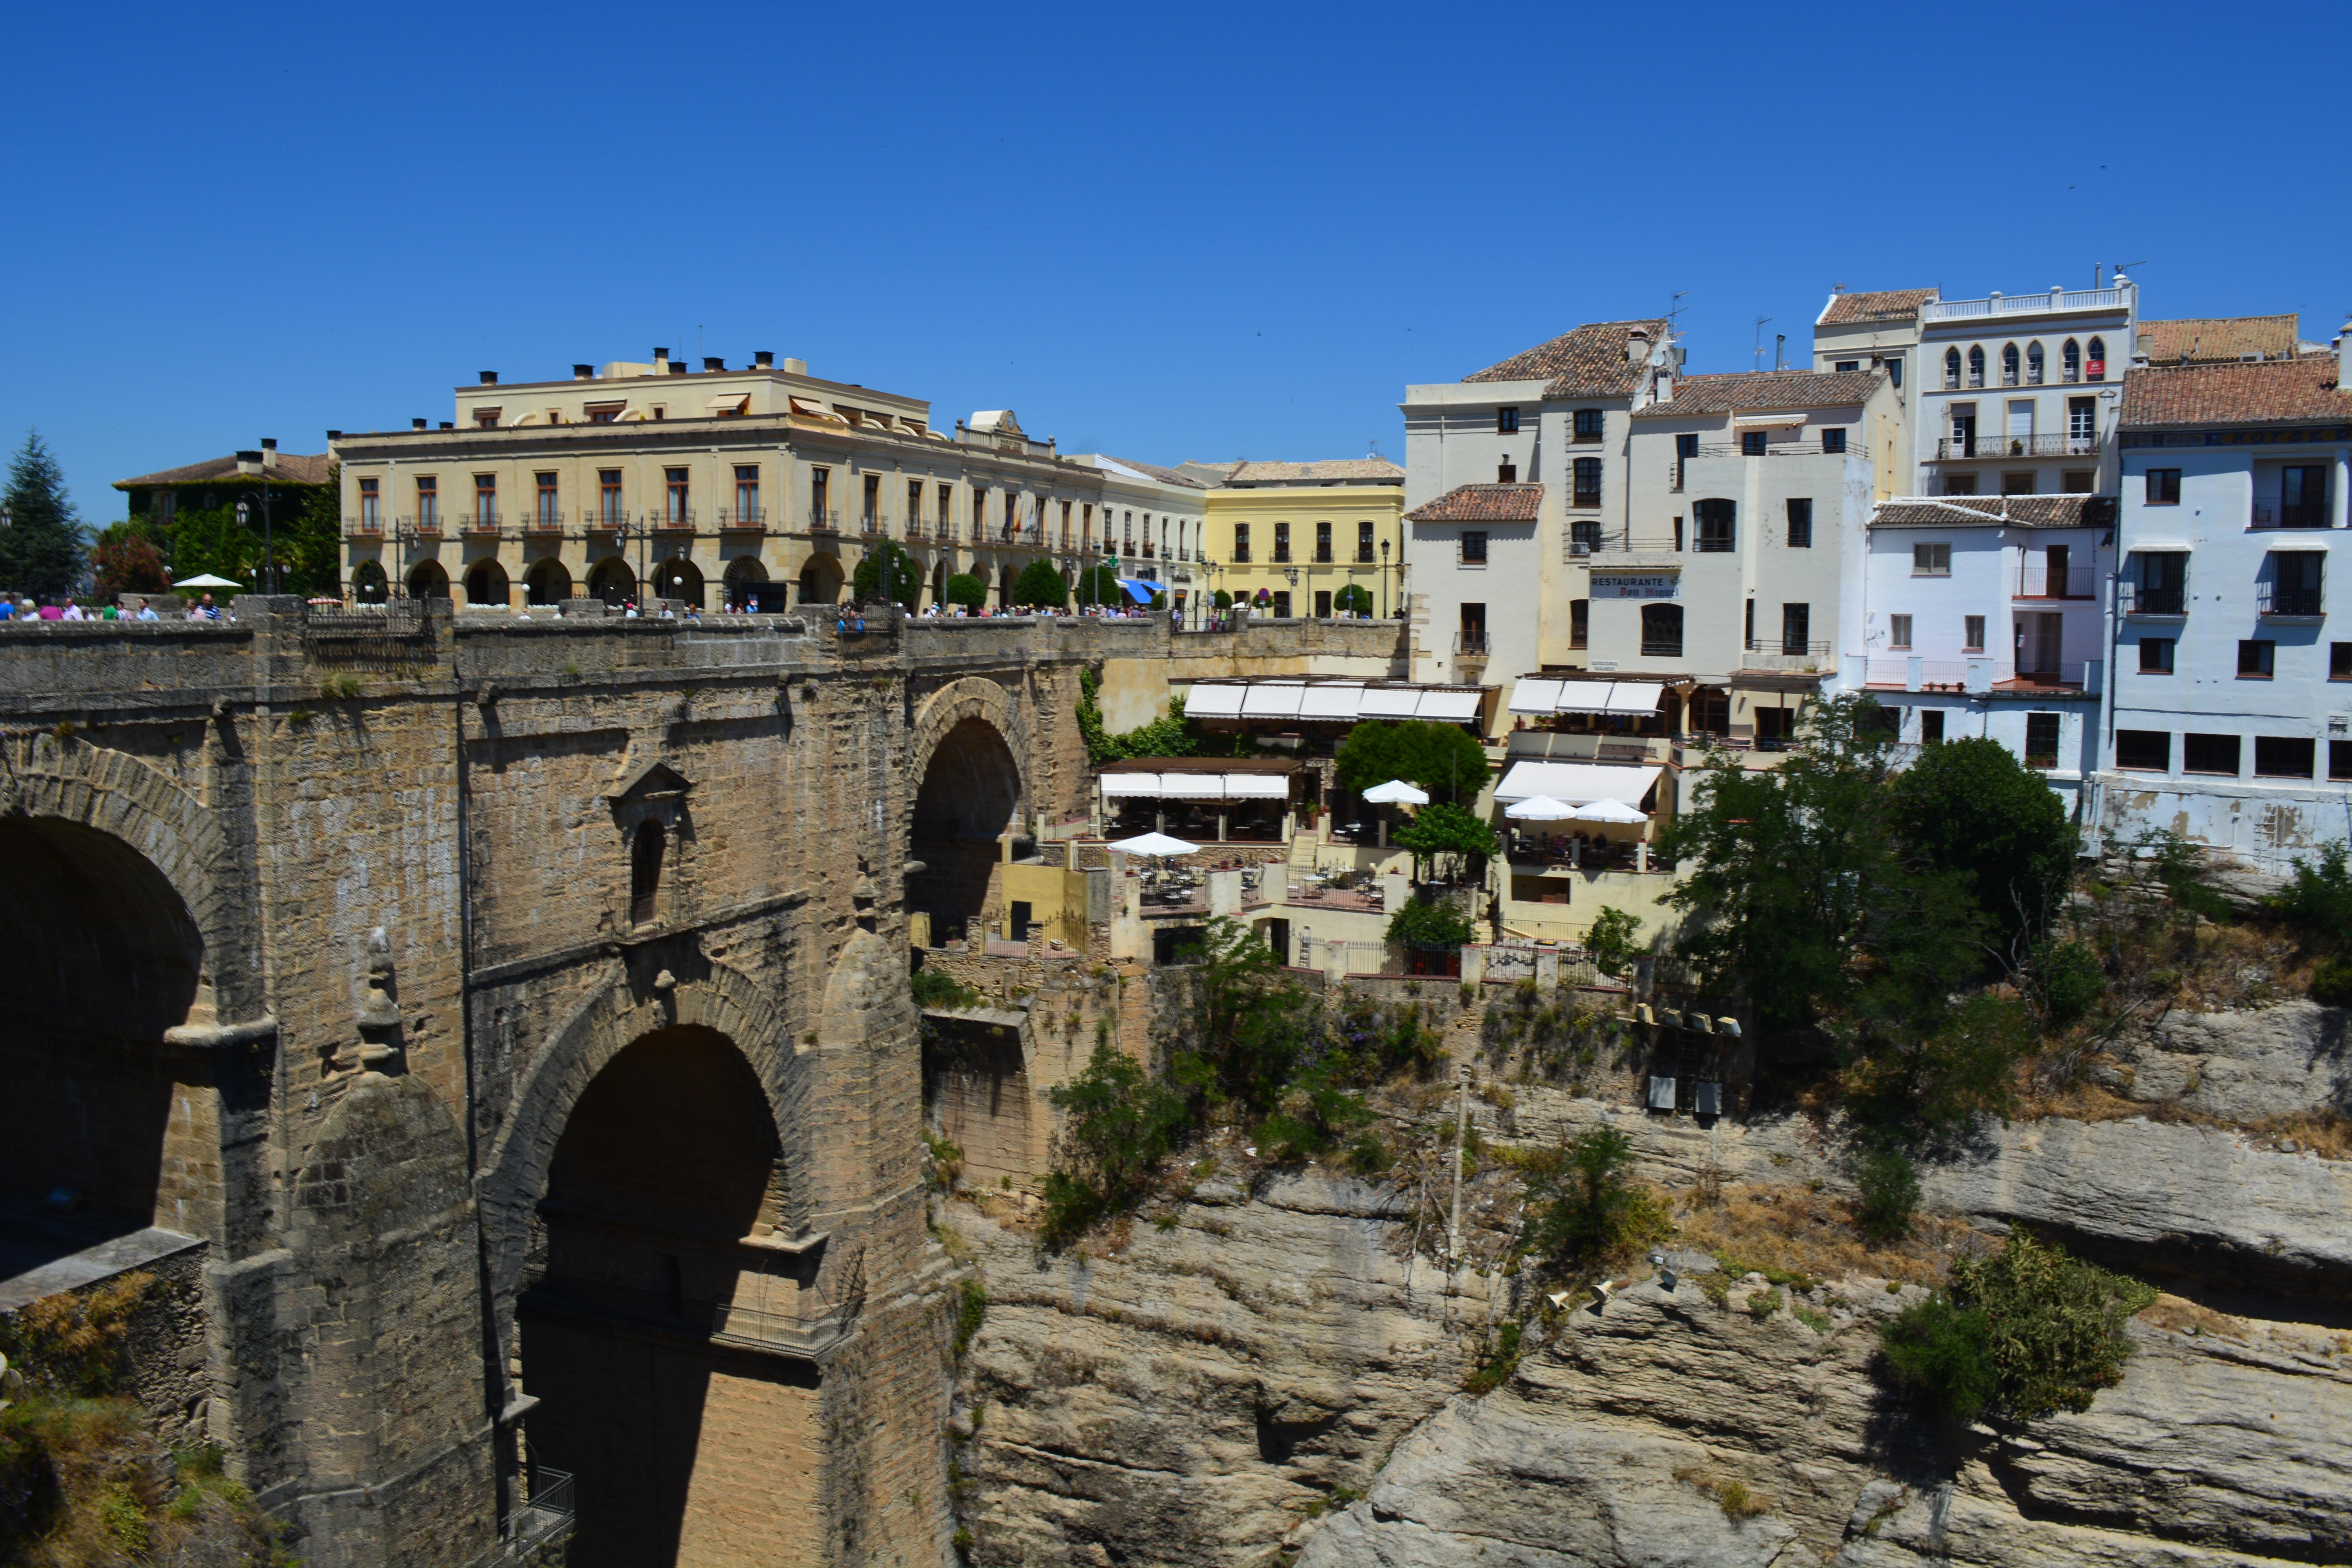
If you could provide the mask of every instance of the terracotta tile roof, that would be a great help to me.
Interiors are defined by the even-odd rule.
[[[1402,481],[1405,475],[1401,468],[1384,459],[1370,458],[1362,459],[1323,460],[1307,462],[1249,461],[1239,464],[1227,478],[1227,484],[1238,485],[1339,480]]]
[[[2352,420],[2352,392],[2338,390],[2336,355],[2314,353],[2294,359],[2134,368],[2125,377],[2121,426],[2127,428]]]
[[[1540,484],[1507,484],[1476,483],[1461,486],[1405,514],[1407,521],[1421,522],[1453,521],[1532,521],[1538,519],[1545,487]]]
[[[2298,316],[2290,314],[2252,317],[2139,321],[2137,350],[2153,363],[2236,362],[2254,353],[2264,359],[2290,359],[2298,352]]]
[[[1112,464],[1161,482],[1201,489],[1208,488],[1198,479],[1182,474],[1172,468],[1129,458],[1115,457],[1106,454],[1096,454],[1104,463]]]
[[[2113,496],[2081,494],[1918,498],[1895,498],[1878,504],[1872,520],[1873,527],[2009,527],[2039,529],[2108,527],[2116,521],[2116,505]]]
[[[1547,397],[1630,395],[1640,380],[1642,365],[1627,362],[1627,340],[1634,329],[1645,330],[1654,346],[1663,341],[1669,324],[1663,319],[1586,324],[1463,379],[1466,383],[1545,379]]]
[[[1925,289],[1835,294],[1817,321],[1817,325],[1831,326],[1916,319],[1921,304],[1939,299],[1939,289]]]
[[[1728,373],[1682,376],[1674,381],[1671,400],[1635,411],[1633,418],[1658,418],[1727,413],[1844,407],[1864,403],[1885,379],[1884,371],[1830,372],[1797,370],[1762,373]]]
[[[121,489],[166,487],[177,484],[193,484],[239,478],[234,454],[134,478],[114,481],[112,488]],[[280,452],[268,475],[272,482],[323,485],[328,482],[333,460],[331,454],[306,455]]]

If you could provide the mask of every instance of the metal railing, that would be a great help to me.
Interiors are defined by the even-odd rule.
[[[2257,584],[2257,615],[2277,617],[2319,617],[2324,615],[2323,590],[2315,587],[2282,587],[2268,584]]]
[[[909,516],[905,520],[904,535],[909,539],[919,539],[925,537],[925,523],[919,516]]]
[[[2251,515],[2251,527],[2261,528],[2312,529],[2330,527],[2329,509],[2324,501],[2288,504],[2252,504]]]
[[[1484,657],[1490,653],[1489,639],[1484,632],[1463,631],[1458,633],[1454,641],[1454,654]]]
[[[563,521],[563,511],[560,509],[546,509],[532,512],[526,521],[526,528],[534,531],[556,531],[562,529]]]
[[[486,509],[478,506],[465,515],[461,525],[464,532],[497,532],[502,521],[495,505]],[[420,531],[429,525],[420,521]]]
[[[2021,567],[2013,587],[2012,597],[2030,599],[2095,599],[2097,595],[2098,571],[2091,567],[2070,566],[2060,568],[2042,568]]]
[[[1935,460],[1946,461],[2063,456],[2092,457],[2097,455],[2099,442],[2095,437],[2056,434],[2014,435],[1984,434],[1939,437]]]
[[[672,507],[662,512],[655,521],[655,527],[659,530],[691,530],[695,525],[696,511],[692,507]]]
[[[2053,289],[2046,293],[2011,296],[1990,296],[1986,299],[1931,301],[1923,306],[1921,319],[1927,322],[2098,310],[2124,310],[2129,301],[2123,289],[2105,288],[2086,290]]]
[[[1632,553],[1676,553],[1682,550],[1681,541],[1672,534],[1636,534],[1626,529],[1596,529],[1581,540],[1573,531],[1578,525],[1572,525],[1570,548],[1573,552],[1578,542],[1587,542],[1587,553],[1625,552]]]
[[[1235,545],[1231,560],[1234,564],[1246,564],[1252,563],[1252,547],[1246,544]]]
[[[866,512],[861,514],[859,521],[859,530],[861,533],[871,536],[882,531],[882,520],[877,512]]]
[[[2056,689],[2080,688],[2085,685],[2089,661],[2052,661],[2039,668],[2021,668],[2011,663],[1997,663],[1991,666],[1991,679],[1994,685],[2024,685]]]
[[[1643,639],[1641,645],[1641,652],[1643,657],[1657,657],[1678,658],[1683,657],[1684,642],[1679,637],[1672,639]]]
[[[370,535],[381,535],[383,531],[381,512],[372,515],[363,513],[357,515],[345,514],[343,520],[345,532]]]
[[[615,531],[628,525],[631,515],[624,507],[601,507],[583,517],[583,526],[591,531]]]
[[[723,530],[740,531],[759,530],[764,527],[767,515],[766,510],[759,507],[719,509],[717,517],[718,525]]]
[[[1771,654],[1796,657],[1821,657],[1829,653],[1832,645],[1826,640],[1809,640],[1783,637],[1780,638],[1754,638],[1747,640],[1746,652],[1752,654]]]
[[[1694,456],[1700,458],[1844,455],[1847,448],[1842,446],[1833,449],[1827,447],[1819,437],[1810,439],[1766,440],[1759,448],[1752,449],[1741,443],[1702,443]],[[1681,489],[1682,478],[1680,465],[1688,460],[1688,456],[1675,458],[1675,488]],[[1597,496],[1593,501],[1575,504],[1598,504]]]
[[[837,531],[839,523],[839,510],[812,506],[807,512],[809,529],[815,531]]]
[[[2185,616],[2186,596],[2185,587],[2152,586],[2126,580],[2121,585],[2121,613],[2127,616]]]

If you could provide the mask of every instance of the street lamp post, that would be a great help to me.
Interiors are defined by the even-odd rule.
[[[1382,618],[1387,618],[1389,601],[1388,576],[1388,563],[1391,545],[1388,540],[1382,539],[1380,543],[1381,563],[1382,601]]]
[[[1299,570],[1295,564],[1285,568],[1285,576],[1292,591],[1293,602],[1290,606],[1293,616],[1297,616],[1298,606],[1296,602],[1296,592],[1300,577]]]
[[[264,593],[276,594],[278,585],[276,579],[268,478],[268,455],[274,447],[274,441],[265,441],[263,450],[237,453],[236,461],[240,474],[259,479],[264,525],[265,547],[262,578]],[[247,525],[247,504],[240,500],[236,509],[240,530]]]

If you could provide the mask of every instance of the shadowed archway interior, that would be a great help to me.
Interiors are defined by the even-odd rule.
[[[574,1105],[552,1159],[519,1311],[523,1390],[541,1402],[527,1424],[535,1458],[576,1476],[580,1531],[570,1550],[572,1568],[617,1568],[744,1560],[726,1544],[730,1515],[751,1503],[742,1489],[793,1490],[793,1436],[813,1415],[814,1372],[805,1363],[746,1347],[763,1309],[798,1289],[787,1265],[771,1276],[761,1254],[782,1217],[782,1153],[766,1092],[748,1061],[724,1034],[689,1024],[643,1035],[606,1064]]]
[[[930,914],[935,942],[958,934],[985,909],[992,870],[1000,859],[1003,836],[1019,827],[1022,785],[1017,764],[1003,737],[983,719],[966,716],[947,731],[931,754],[917,795],[911,821],[911,858],[923,863],[926,869],[908,879],[907,896],[908,910]]]

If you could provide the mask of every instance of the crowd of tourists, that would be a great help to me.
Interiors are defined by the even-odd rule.
[[[79,596],[67,595],[39,603],[30,596],[0,594],[0,621],[157,621],[169,618],[200,621],[234,620],[233,614],[216,604],[209,592],[199,599],[185,601],[184,611],[175,608],[169,616],[158,612],[150,597],[126,596],[121,601],[86,602]]]

